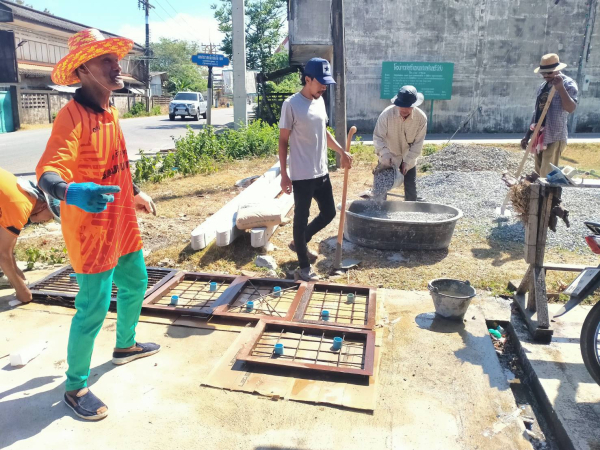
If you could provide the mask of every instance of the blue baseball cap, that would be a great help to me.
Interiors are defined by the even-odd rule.
[[[330,63],[326,59],[318,58],[311,58],[306,64],[304,68],[304,75],[309,76],[316,79],[320,83],[326,85],[332,84],[336,84],[336,83],[332,76]]]

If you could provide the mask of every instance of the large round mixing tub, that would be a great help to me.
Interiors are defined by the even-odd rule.
[[[434,215],[444,214],[451,217],[443,220],[422,222],[401,220],[402,214],[395,214],[399,220],[371,216],[375,202],[358,200],[352,202],[347,209],[344,231],[344,237],[351,242],[362,246],[386,250],[437,250],[446,249],[450,243],[456,223],[463,215],[462,211],[453,207],[435,203],[387,201],[379,203],[377,207],[384,211],[414,213],[430,213]]]

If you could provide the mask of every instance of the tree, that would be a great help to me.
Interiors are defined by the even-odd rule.
[[[270,71],[269,61],[282,39],[282,31],[284,24],[287,2],[286,0],[246,0],[246,65],[248,69],[266,71]],[[214,4],[210,6],[215,12],[215,18],[219,23],[219,29],[225,36],[219,49],[232,58],[232,0],[220,0],[220,5]]]
[[[155,72],[167,72],[169,76],[169,81],[167,85],[167,90],[172,94],[182,90],[188,90],[202,92],[207,91],[207,69],[199,66],[191,62],[191,56],[198,53],[200,50],[199,45],[193,42],[163,38],[157,43],[151,43],[152,56],[155,58],[150,61],[150,71]]]
[[[302,88],[300,75],[297,71],[293,73],[289,74],[275,80],[266,82],[267,93],[294,93],[300,91]],[[267,71],[270,72],[289,67],[289,53],[284,51],[273,54],[269,59],[267,63]]]
[[[19,5],[27,7],[33,9],[33,5],[29,4],[26,4],[24,0],[16,0],[16,3]]]
[[[21,5],[19,6],[24,6],[29,8],[34,9],[33,5],[25,3],[25,1],[23,0],[15,0],[16,4]],[[48,14],[53,15],[48,8],[44,8],[43,12]]]

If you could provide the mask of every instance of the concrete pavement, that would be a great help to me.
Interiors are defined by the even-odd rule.
[[[513,315],[512,323],[521,347],[520,355],[524,370],[543,408],[548,411],[547,418],[562,448],[578,450],[600,450],[600,387],[594,381],[584,365],[580,349],[580,335],[583,321],[591,308],[590,306],[578,306],[567,314],[552,321],[554,332],[552,342],[547,345],[533,342],[525,324],[517,314]],[[562,304],[549,304],[550,317],[557,313]]]
[[[531,445],[523,436],[524,428],[518,417],[519,411],[496,355],[480,310],[474,305],[465,324],[431,320],[433,305],[428,293],[379,290],[378,297],[384,304],[382,354],[377,391],[377,405],[373,414],[285,400],[273,401],[258,396],[203,387],[199,384],[236,338],[237,333],[214,330],[187,328],[165,323],[139,323],[138,339],[159,342],[163,347],[157,355],[116,368],[110,361],[115,332],[115,319],[107,319],[97,339],[92,359],[91,382],[93,392],[109,405],[109,416],[101,422],[91,423],[76,419],[62,402],[67,336],[73,311],[65,308],[34,305],[10,309],[0,290],[0,402],[0,448],[22,449],[107,448],[152,449],[198,448],[207,449],[365,449],[443,449],[447,450],[502,449],[518,450],[531,449]],[[48,348],[23,368],[11,368],[5,355],[13,349],[40,339],[48,340]]]

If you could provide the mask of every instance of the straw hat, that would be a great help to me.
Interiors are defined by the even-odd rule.
[[[560,63],[559,58],[557,54],[552,53],[544,55],[541,59],[540,66],[534,70],[534,73],[544,73],[558,71],[564,69],[568,64]]]
[[[78,67],[94,58],[105,54],[114,53],[118,55],[119,60],[129,53],[134,44],[132,40],[125,38],[111,38],[107,39],[96,29],[86,29],[75,34],[68,40],[69,54],[60,60],[54,68],[51,75],[52,81],[58,85],[69,85],[77,83],[80,81],[75,72]]]

